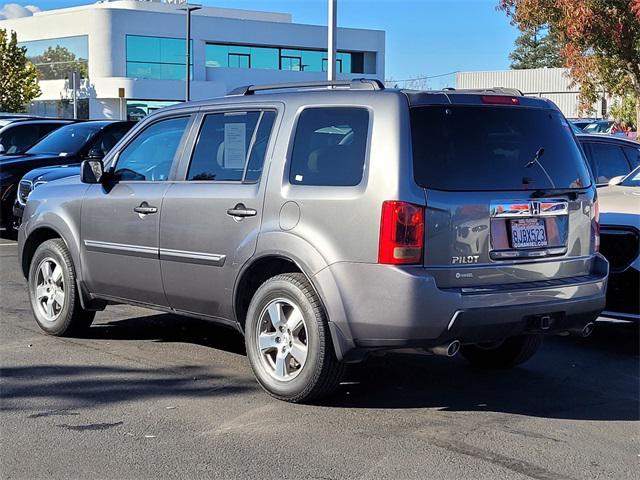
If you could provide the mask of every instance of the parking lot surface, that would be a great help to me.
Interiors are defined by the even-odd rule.
[[[0,293],[1,439],[0,472],[3,479],[68,478],[262,478],[356,479],[527,478],[540,479],[637,478],[640,455],[638,330],[601,328],[589,339],[550,337],[533,361],[510,371],[484,371],[470,367],[460,358],[450,359],[421,355],[392,354],[350,369],[337,394],[318,405],[293,405],[277,401],[263,393],[251,375],[240,334],[192,319],[126,306],[113,306],[100,313],[85,338],[56,338],[43,335],[33,320],[22,275],[18,272],[16,243],[4,239],[0,241]]]

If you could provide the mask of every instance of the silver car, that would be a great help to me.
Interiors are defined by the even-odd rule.
[[[80,177],[57,180],[35,190],[28,200],[19,234],[20,256],[34,314],[40,327],[51,335],[70,335],[89,326],[96,312],[112,302],[127,303],[207,319],[235,328],[245,335],[248,359],[260,384],[274,397],[293,402],[309,401],[328,394],[337,386],[345,363],[362,361],[370,352],[417,347],[446,357],[461,352],[472,364],[503,369],[527,361],[539,347],[543,334],[588,334],[604,305],[608,264],[598,252],[598,218],[595,185],[568,123],[553,103],[509,90],[418,92],[385,89],[378,81],[356,80],[241,88],[223,98],[168,107],[149,116],[125,136],[103,161],[84,161]]]

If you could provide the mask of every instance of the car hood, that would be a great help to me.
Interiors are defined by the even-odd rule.
[[[31,163],[36,164],[43,162],[52,162],[61,163],[73,161],[71,158],[47,154],[23,154],[25,155],[7,156],[0,156],[0,166],[4,169],[9,168],[13,166],[20,167],[26,166]]]
[[[640,228],[640,187],[610,186],[598,188],[598,195],[601,218],[602,225],[628,225]]]
[[[28,180],[34,183],[37,182],[48,182],[63,178],[80,174],[80,164],[73,164],[71,165],[66,165],[47,167],[43,167],[32,170],[23,176],[23,180]]]

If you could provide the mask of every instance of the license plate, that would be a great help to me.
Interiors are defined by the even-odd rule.
[[[543,247],[548,245],[544,219],[535,219],[529,218],[527,219],[523,219],[511,220],[512,248],[526,248]]]

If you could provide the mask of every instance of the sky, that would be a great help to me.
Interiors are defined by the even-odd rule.
[[[499,0],[338,0],[338,25],[344,27],[381,29],[386,31],[386,78],[398,81],[412,78],[441,75],[461,70],[492,70],[509,68],[510,62],[508,57],[519,31],[509,23],[507,16],[495,8]],[[292,13],[294,22],[324,25],[327,20],[327,0],[195,0],[191,2],[212,6]],[[93,3],[87,0],[30,0],[23,2],[12,0],[18,4],[31,10],[35,7],[44,10]],[[454,75],[444,75],[427,81],[428,88],[440,88],[455,85]],[[0,19],[3,13],[3,4],[0,0]]]

